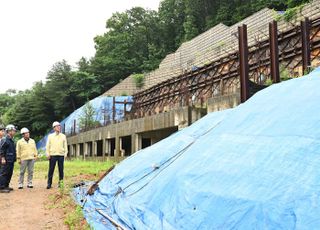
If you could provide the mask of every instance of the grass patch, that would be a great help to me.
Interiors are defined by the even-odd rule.
[[[84,176],[85,180],[85,177],[94,178],[99,175],[102,171],[105,171],[111,167],[114,163],[115,162],[109,161],[102,162],[96,161],[88,161],[76,160],[73,160],[69,161],[65,161],[64,166],[64,170],[65,182],[67,182],[71,179],[75,179],[78,177]],[[43,179],[43,178],[47,179],[47,175],[49,166],[49,161],[36,161],[34,171],[35,171],[34,178],[37,179]],[[56,164],[56,166],[55,173],[53,183],[58,183],[58,168]],[[17,164],[15,167],[15,173],[18,173],[21,167]]]
[[[83,216],[82,210],[80,206],[76,205],[71,195],[71,191],[74,184],[83,181],[94,181],[98,179],[104,172],[114,165],[114,162],[110,161],[101,162],[95,161],[90,161],[73,160],[69,161],[65,161],[64,170],[65,177],[64,179],[64,183],[60,185],[60,187],[55,193],[50,195],[46,203],[46,208],[51,210],[58,209],[63,211],[64,215],[64,221],[67,226],[71,229],[84,230],[90,229]],[[47,175],[48,171],[49,163],[48,161],[36,161],[34,172],[35,170],[34,179],[47,179]],[[58,186],[58,169],[56,166],[53,182],[53,186]],[[15,168],[15,173],[19,173],[18,172],[20,168],[17,164]]]
[[[83,215],[82,210],[80,206],[76,206],[75,210],[67,215],[65,219],[65,224],[67,224],[72,230],[75,229],[90,229],[90,228],[87,223],[83,220]]]

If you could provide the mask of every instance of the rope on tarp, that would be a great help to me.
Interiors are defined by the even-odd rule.
[[[98,213],[110,221],[110,223],[116,227],[117,229],[118,230],[128,230],[128,229],[122,226],[122,225],[118,223],[111,217],[100,209],[95,209]]]
[[[133,195],[144,188],[145,187],[154,179],[165,169],[171,165],[173,163],[187,151],[200,137],[204,136],[218,126],[221,122],[221,121],[216,124],[216,125],[212,127],[190,143],[176,154],[169,158],[165,161],[159,166],[155,168],[150,172],[146,174],[142,177],[126,186],[125,188],[121,189],[121,192],[125,191],[127,189],[134,184],[138,182],[148,176],[154,172],[158,172],[150,180],[137,190],[127,196],[131,196]],[[120,194],[118,191],[115,195],[116,196]],[[159,169],[161,170],[156,170]]]

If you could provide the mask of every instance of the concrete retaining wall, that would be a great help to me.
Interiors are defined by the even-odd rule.
[[[132,120],[125,121],[81,133],[75,136],[68,137],[68,142],[70,154],[73,157],[80,157],[84,158],[89,157],[111,157],[113,154],[115,159],[126,156],[122,149],[127,149],[127,153],[131,154],[142,148],[142,138],[150,138],[150,144],[153,144],[174,132],[189,125],[200,118],[205,114],[202,109],[190,107],[183,107],[167,112]],[[131,145],[123,148],[121,148],[125,145]],[[127,138],[130,137],[131,141]]]
[[[239,105],[240,103],[240,93],[235,93],[237,94],[219,96],[212,98],[209,99],[207,105],[208,103],[207,110],[208,108],[208,113],[219,111],[231,108],[233,108]]]
[[[68,146],[70,156],[86,159],[97,159],[101,160],[110,159],[119,161],[125,157],[132,154],[146,146],[143,146],[145,141],[147,141],[149,146],[167,137],[178,130],[187,127],[208,113],[207,111],[212,112],[224,109],[232,108],[239,104],[240,98],[238,93],[233,95],[217,97],[210,99],[207,104],[207,109],[199,108],[193,106],[178,108],[177,109],[137,119],[125,121],[81,133],[75,136],[68,137]]]

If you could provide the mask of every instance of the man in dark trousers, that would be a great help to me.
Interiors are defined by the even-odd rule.
[[[48,137],[46,148],[47,156],[49,160],[48,181],[47,185],[47,189],[50,189],[52,186],[52,181],[55,167],[56,163],[58,163],[59,175],[59,187],[62,185],[64,176],[64,160],[66,156],[67,158],[68,151],[67,140],[65,135],[61,133],[61,127],[59,122],[54,122],[52,126],[54,131],[54,133],[50,134]]]
[[[12,176],[14,167],[14,163],[16,160],[16,149],[15,144],[13,138],[16,133],[16,129],[14,125],[8,125],[6,128],[7,136],[1,140],[0,157],[1,162],[0,171],[0,192],[3,193],[8,193],[14,189],[10,187],[9,186]]]

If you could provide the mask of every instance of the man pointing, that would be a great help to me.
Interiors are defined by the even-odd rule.
[[[64,173],[64,158],[67,157],[68,152],[67,141],[66,136],[65,135],[61,133],[61,127],[59,122],[54,122],[52,126],[54,131],[54,133],[50,134],[48,137],[47,145],[46,146],[47,156],[49,160],[49,165],[48,178],[47,189],[50,189],[52,186],[52,180],[56,163],[57,161],[58,163],[59,175],[59,186],[63,183]]]

